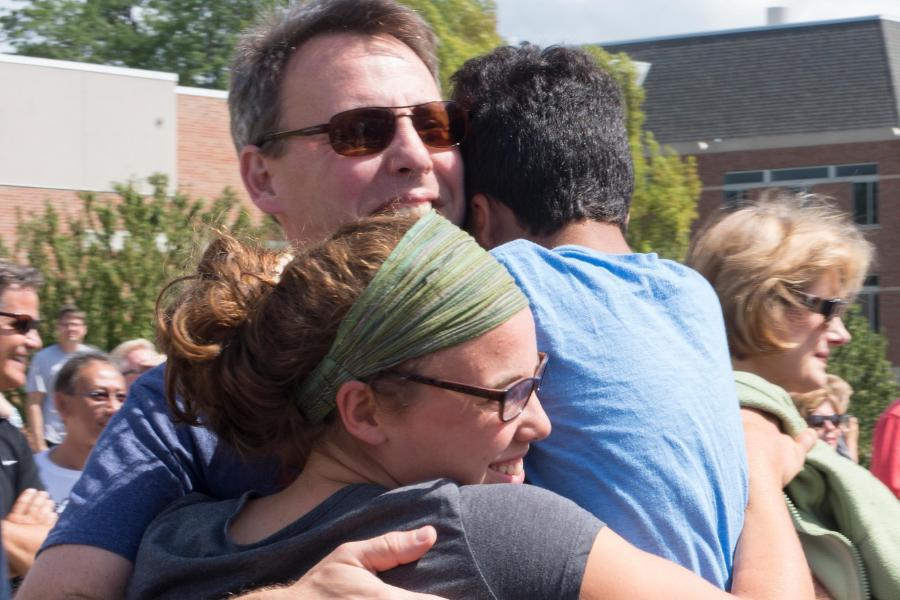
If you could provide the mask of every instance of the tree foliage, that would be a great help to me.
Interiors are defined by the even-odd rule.
[[[0,18],[0,24],[6,41],[20,54],[32,56],[173,72],[178,74],[181,85],[224,89],[227,85],[228,67],[236,34],[252,23],[261,10],[284,3],[277,0],[218,0],[214,2],[203,0],[33,0]]]
[[[468,59],[487,53],[503,42],[496,29],[496,3],[492,0],[400,0],[400,2],[419,12],[432,27],[439,40],[437,53],[439,58],[441,83],[446,95],[450,90],[449,77]]]
[[[886,358],[887,341],[883,334],[871,330],[868,319],[861,315],[858,307],[854,307],[844,320],[846,326],[852,337],[852,342],[833,351],[829,363],[829,371],[841,377],[850,384],[854,391],[851,401],[849,411],[858,417],[860,429],[859,451],[861,463],[868,464],[870,456],[873,430],[879,416],[900,393],[900,389],[895,382],[890,362]]]
[[[596,46],[585,46],[584,49],[615,77],[622,90],[626,108],[626,122],[634,165],[635,185],[631,208],[627,240],[635,252],[655,252],[664,257],[682,261],[689,245],[692,224],[697,215],[696,205],[700,195],[701,187],[694,157],[683,158],[659,145],[651,132],[643,130],[645,118],[642,108],[645,92],[638,82],[637,71],[633,62],[624,54],[613,55]]]
[[[262,12],[292,3],[287,0],[85,0],[32,0],[0,18],[3,39],[21,55],[113,65],[178,73],[180,85],[225,89],[228,82],[228,67],[237,34],[251,25]],[[438,52],[443,83],[466,59],[490,50],[501,41],[496,31],[496,10],[494,0],[408,0],[404,3],[417,10],[433,27],[440,40]]]
[[[156,298],[168,281],[184,272],[185,266],[204,239],[204,233],[214,228],[228,229],[246,235],[268,235],[252,224],[246,212],[239,210],[236,195],[228,189],[215,201],[207,202],[182,195],[166,196],[166,177],[159,175],[150,178],[154,193],[142,196],[132,184],[116,186],[117,197],[103,200],[92,193],[80,193],[81,209],[64,216],[47,203],[42,213],[18,216],[16,253],[44,274],[45,283],[39,293],[44,320],[40,332],[44,340],[54,340],[54,317],[59,307],[66,303],[73,303],[86,312],[89,330],[86,342],[106,350],[125,340],[137,337],[153,338],[153,316]]]

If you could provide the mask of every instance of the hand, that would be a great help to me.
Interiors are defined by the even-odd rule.
[[[339,546],[291,586],[277,589],[258,590],[239,598],[286,598],[360,600],[440,600],[436,596],[411,592],[384,583],[375,574],[419,559],[435,543],[437,535],[434,527],[426,526],[415,530],[404,532],[395,531],[367,540],[346,543]]]
[[[782,488],[788,484],[803,467],[806,455],[819,439],[814,429],[809,428],[800,433],[795,439],[781,432],[778,419],[755,409],[741,408],[748,459],[748,465],[751,471],[762,477],[773,478],[780,483]]]
[[[3,519],[14,523],[26,525],[42,525],[52,527],[56,522],[58,516],[55,510],[55,505],[46,492],[28,488],[22,492],[5,518]]]

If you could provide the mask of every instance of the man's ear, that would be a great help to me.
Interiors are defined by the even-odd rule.
[[[272,180],[272,175],[269,169],[269,163],[271,159],[263,155],[259,147],[254,145],[247,145],[242,148],[239,156],[241,176],[246,190],[254,204],[265,213],[276,215],[283,213],[284,208],[275,191]]]
[[[493,211],[491,201],[484,193],[478,193],[473,196],[469,204],[469,232],[482,247],[489,249],[495,245],[491,236]]]
[[[361,381],[350,381],[341,385],[336,394],[336,407],[342,423],[347,432],[354,437],[370,445],[377,445],[383,443],[387,439],[377,412],[376,395],[371,386]]]
[[[66,394],[59,392],[53,392],[53,400],[56,411],[58,412],[61,418],[68,416],[68,399]]]

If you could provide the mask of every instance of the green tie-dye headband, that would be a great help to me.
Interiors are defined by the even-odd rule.
[[[470,236],[432,210],[405,234],[342,321],[333,344],[325,357],[300,385],[296,398],[299,408],[311,423],[319,423],[334,409],[337,390],[343,383],[364,378],[411,359],[470,340],[498,326],[529,305],[507,271]]]

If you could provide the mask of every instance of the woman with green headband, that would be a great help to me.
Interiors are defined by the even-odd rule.
[[[526,301],[506,271],[465,233],[433,212],[416,222],[412,217],[372,217],[344,227],[329,240],[291,257],[281,252],[250,249],[226,237],[211,244],[194,276],[181,281],[178,297],[160,316],[161,340],[168,356],[166,387],[179,418],[208,427],[244,455],[275,454],[301,471],[280,493],[219,501],[195,493],[171,505],[147,530],[136,562],[128,596],[154,598],[216,597],[293,582],[339,544],[393,530],[435,525],[439,541],[420,561],[380,574],[385,581],[407,589],[456,598],[672,597],[711,598],[728,596],[687,570],[634,548],[573,503],[537,487],[519,485],[525,480],[521,462],[531,443],[548,436],[550,426],[536,395],[548,357],[538,354],[533,322]],[[752,536],[742,546],[733,589],[746,597],[776,590],[792,592],[799,548]],[[784,526],[778,472],[794,473],[803,460],[787,460],[776,444],[758,444],[767,454],[750,458],[767,477],[750,481],[755,505],[747,511],[757,527]],[[289,588],[267,588],[265,594],[289,593]]]

